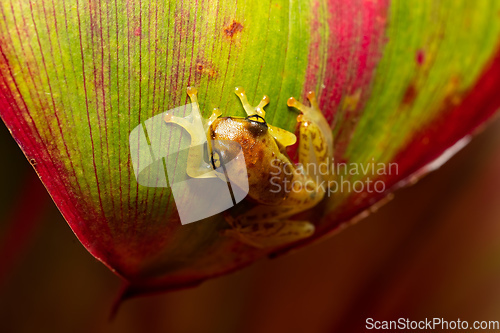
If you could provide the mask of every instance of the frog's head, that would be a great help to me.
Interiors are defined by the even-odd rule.
[[[274,138],[270,135],[268,125],[262,117],[258,115],[252,115],[245,118],[235,117],[222,117],[218,118],[212,122],[209,128],[209,136],[212,142],[217,142],[212,149],[212,155],[223,163],[227,163],[241,151],[243,152],[247,166],[256,163],[264,158],[265,152],[274,150],[278,148]],[[219,167],[216,164],[214,168]]]
[[[278,168],[292,163],[285,151],[285,145],[282,144],[280,139],[292,144],[296,139],[294,134],[272,126],[265,121],[263,107],[269,101],[266,95],[257,107],[250,107],[240,87],[237,92],[247,113],[248,117],[220,117],[212,121],[208,129],[208,136],[213,145],[210,158],[214,169],[223,170],[219,167],[223,164],[230,174],[248,178],[250,197],[260,202],[279,202],[285,194],[274,191],[270,179]],[[231,169],[235,164],[230,162],[234,160],[241,151],[243,155],[246,168],[235,170]],[[279,177],[287,177],[290,175],[281,172]],[[220,174],[219,178],[223,179],[224,175]]]
[[[212,122],[209,130],[209,134],[212,140],[232,140],[236,141],[255,140],[268,135],[269,129],[268,125],[264,119],[258,115],[252,115],[245,118],[235,117],[221,117]]]

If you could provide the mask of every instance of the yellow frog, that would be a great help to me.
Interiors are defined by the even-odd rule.
[[[264,108],[270,101],[266,95],[256,107],[252,107],[248,101],[243,88],[237,87],[235,91],[247,114],[247,118],[233,117],[222,117],[219,110],[215,109],[211,117],[204,122],[205,133],[200,134],[192,129],[190,121],[167,114],[164,119],[168,123],[178,124],[188,131],[191,137],[191,147],[195,147],[206,138],[207,142],[228,142],[232,141],[238,143],[244,155],[246,170],[239,170],[240,174],[246,172],[249,188],[248,196],[258,205],[235,217],[226,213],[226,219],[231,228],[225,231],[226,235],[236,238],[240,241],[258,248],[277,247],[311,236],[315,229],[314,224],[308,221],[291,220],[291,217],[316,205],[323,199],[326,188],[321,182],[328,181],[331,175],[320,175],[313,166],[330,162],[333,157],[333,139],[330,127],[319,109],[313,91],[306,94],[311,106],[305,106],[292,97],[288,100],[287,105],[296,108],[301,112],[297,117],[300,139],[298,150],[299,164],[294,164],[284,149],[296,142],[295,134],[268,124],[265,120]],[[213,147],[208,143],[208,153],[214,170],[234,156],[231,145],[220,145]],[[203,153],[198,149],[189,152],[187,174],[191,177],[204,177],[201,173],[197,174],[196,170]],[[199,111],[196,88],[188,87],[187,92],[192,102],[192,107]]]

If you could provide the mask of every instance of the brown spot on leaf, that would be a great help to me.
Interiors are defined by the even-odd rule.
[[[416,63],[420,66],[424,64],[425,60],[425,52],[421,49],[416,52],[416,54],[415,59]]]
[[[136,36],[141,36],[141,28],[139,27],[135,29],[134,34]]]
[[[460,90],[461,78],[457,76],[453,76],[449,81],[445,88],[445,96],[443,102],[443,107],[446,109],[450,108],[455,107],[460,104],[463,98],[463,92]]]
[[[214,64],[210,61],[203,58],[198,58],[195,64],[195,68],[196,78],[199,79],[203,76],[209,77],[208,78],[208,79],[212,79],[217,78],[219,73],[218,72]]]
[[[415,83],[410,83],[405,92],[402,101],[402,103],[406,105],[410,105],[415,101],[417,94],[417,90],[414,84]]]
[[[243,25],[235,20],[233,18],[233,21],[228,25],[224,27],[223,32],[225,36],[229,39],[233,39],[233,37],[243,30]]]

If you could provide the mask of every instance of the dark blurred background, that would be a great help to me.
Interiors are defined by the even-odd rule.
[[[398,191],[393,200],[366,219],[325,241],[280,258],[261,261],[248,268],[227,276],[208,281],[196,288],[130,300],[123,303],[114,321],[107,320],[120,287],[120,279],[90,255],[78,241],[46,193],[31,167],[4,126],[0,126],[1,177],[0,200],[0,248],[2,259],[0,271],[0,332],[317,332],[363,332],[366,318],[388,320],[402,317],[414,320],[437,317],[447,320],[500,320],[500,120],[495,120],[467,146],[438,170],[426,176],[413,186]]]

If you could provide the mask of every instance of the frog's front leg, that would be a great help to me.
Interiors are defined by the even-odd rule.
[[[304,172],[314,179],[319,184],[332,180],[334,176],[329,163],[333,163],[333,138],[331,129],[318,106],[314,92],[311,91],[306,95],[310,102],[309,107],[302,104],[292,97],[287,102],[288,106],[298,109],[302,113],[297,117],[300,141],[298,149],[299,155],[299,162],[304,168]]]
[[[191,138],[191,141],[188,154],[186,172],[191,178],[214,178],[217,176],[212,171],[211,167],[204,159],[204,145],[208,145],[210,143],[207,139],[207,129],[213,121],[219,117],[221,113],[218,109],[214,109],[211,116],[208,120],[202,119],[197,97],[197,90],[192,87],[188,87],[187,92],[191,100],[191,114],[184,118],[175,116],[169,113],[165,113],[164,120],[166,123],[170,123],[178,125],[185,129],[189,134]]]

